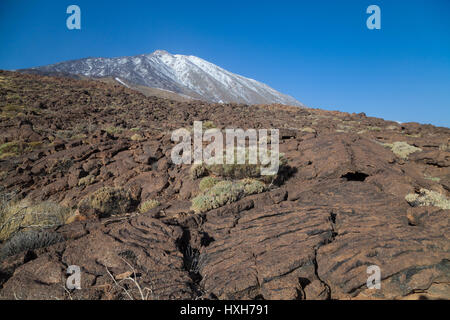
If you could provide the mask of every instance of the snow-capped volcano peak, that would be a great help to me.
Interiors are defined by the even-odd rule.
[[[49,74],[53,73],[75,75],[79,75],[96,78],[101,77],[109,77],[122,80],[118,83],[125,81],[129,84],[139,85],[171,91],[194,98],[215,102],[235,102],[251,104],[276,103],[291,105],[303,106],[300,102],[289,96],[282,94],[266,85],[257,81],[230,72],[216,65],[195,56],[189,55],[172,54],[164,50],[158,50],[150,54],[126,57],[110,58],[89,58],[64,62],[46,66],[29,69],[24,71]]]

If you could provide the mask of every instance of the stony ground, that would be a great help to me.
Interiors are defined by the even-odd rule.
[[[412,123],[403,124],[355,114],[272,105],[259,106],[208,104],[198,101],[180,102],[145,96],[124,87],[100,82],[26,75],[1,71],[0,76],[0,183],[3,202],[0,220],[0,248],[11,248],[12,239],[19,234],[44,227],[43,217],[58,210],[59,218],[46,225],[48,232],[60,239],[44,246],[29,246],[2,256],[0,263],[0,299],[369,299],[450,298],[449,198],[450,194],[450,129]],[[280,128],[280,149],[285,155],[289,169],[284,181],[270,185],[264,192],[246,196],[201,214],[191,211],[191,200],[199,194],[199,180],[192,179],[189,165],[174,165],[170,159],[172,130],[190,127],[195,120],[202,120],[218,128]],[[81,266],[81,290],[69,291],[64,288],[68,265]],[[367,269],[370,265],[380,266],[382,282],[380,290],[366,289]]]

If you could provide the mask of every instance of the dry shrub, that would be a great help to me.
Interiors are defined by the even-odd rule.
[[[218,182],[211,188],[207,190],[193,199],[191,208],[194,212],[199,213],[205,212],[237,201],[242,198],[249,195],[263,192],[268,188],[265,184],[259,180],[246,178],[238,181],[229,181],[227,180]]]
[[[438,207],[444,209],[450,209],[450,200],[445,196],[435,191],[430,190],[422,188],[420,189],[419,194],[413,193],[409,194],[405,196],[405,200],[413,207],[422,206],[433,206]]]
[[[408,144],[409,143],[403,142],[395,142],[391,144],[388,143],[382,144],[386,147],[390,148],[395,155],[401,158],[406,160],[410,154],[414,153],[415,152],[422,151],[422,149],[416,147]]]
[[[81,214],[89,215],[94,214],[100,217],[107,217],[114,214],[120,214],[128,212],[132,209],[135,201],[130,192],[120,188],[106,187],[102,187],[79,202],[78,208]]]
[[[17,202],[13,200],[8,201],[1,206],[0,213],[0,241],[3,241],[7,239],[17,232],[24,229],[40,229],[51,228],[63,225],[71,213],[70,209],[49,201],[37,203],[33,203],[26,199]]]
[[[152,200],[148,200],[142,203],[141,204],[139,207],[139,211],[140,213],[144,213],[154,208],[158,207],[161,203],[157,200],[151,199]]]

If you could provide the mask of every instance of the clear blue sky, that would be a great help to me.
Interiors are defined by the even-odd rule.
[[[40,1],[0,0],[0,69],[16,69],[42,65],[86,57],[111,57],[150,53],[157,49],[164,49],[172,53],[196,55],[233,72],[262,81],[280,91],[291,95],[308,106],[350,112],[364,112],[368,115],[405,122],[412,121],[450,127],[450,0],[372,0],[244,1],[223,1],[131,0],[116,2],[110,1],[76,0]],[[66,25],[66,7],[72,4],[80,5],[82,15],[81,30],[67,30]],[[367,30],[366,25],[366,7],[376,3],[381,9],[381,30]]]

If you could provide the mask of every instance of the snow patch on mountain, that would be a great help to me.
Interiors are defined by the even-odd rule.
[[[116,77],[115,80],[119,82],[121,84],[127,87],[128,88],[130,88],[127,84],[123,82],[120,78]]]

